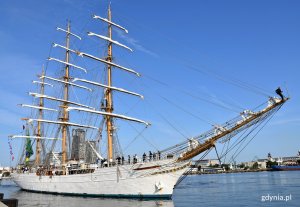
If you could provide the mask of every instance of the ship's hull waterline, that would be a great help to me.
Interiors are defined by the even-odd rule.
[[[187,165],[174,168],[169,168],[166,170],[133,170],[132,165],[125,166],[104,168],[96,169],[93,173],[58,176],[38,176],[34,173],[27,173],[13,174],[12,176],[14,181],[21,189],[33,192],[81,196],[97,197],[132,198],[159,198],[170,199],[173,193],[174,186],[182,174],[186,171]]]

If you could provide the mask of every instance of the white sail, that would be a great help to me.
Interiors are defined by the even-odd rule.
[[[109,86],[95,82],[86,80],[84,79],[74,78],[73,82],[74,82],[78,81],[87,83],[98,86],[110,89],[115,90],[129,94],[137,96],[143,99],[144,97],[141,95],[137,93],[125,90],[125,89]]]
[[[137,119],[130,117],[129,117],[122,115],[111,113],[109,113],[101,111],[92,110],[84,108],[72,107],[67,107],[67,109],[68,111],[75,110],[87,112],[92,113],[99,114],[107,116],[111,116],[113,117],[127,120],[141,123],[145,124],[147,126],[151,125],[151,124],[142,120]]]
[[[28,119],[28,122],[36,121],[48,123],[55,124],[67,125],[86,128],[99,129],[96,127],[87,125],[83,125],[75,123],[68,122],[56,121],[49,120],[39,119]]]
[[[118,42],[119,41],[112,40],[112,39],[105,36],[100,35],[92,32],[88,32],[88,35],[91,36],[95,36],[108,41],[119,46],[127,49],[131,51],[132,53],[133,51],[133,50],[127,46]]]
[[[71,82],[65,81],[58,79],[53,78],[48,76],[42,76],[39,78],[44,78],[55,81],[70,85],[80,88],[85,89],[91,91],[93,90],[87,87],[75,84]]]
[[[80,41],[81,39],[81,37],[73,33],[69,32],[68,31],[58,27],[56,28],[59,32],[59,30],[67,33],[68,34],[69,34],[79,39]]]
[[[78,55],[78,56],[82,56],[83,58],[83,56],[88,57],[90,58],[101,62],[112,66],[126,71],[134,74],[138,76],[142,76],[139,73],[129,68],[124,67],[119,65],[112,62],[107,61],[103,59],[99,58],[89,54],[78,51],[76,51],[61,45],[55,43],[54,45],[53,43],[53,47],[59,47],[74,53]]]
[[[101,160],[105,159],[98,153],[90,142],[89,140],[88,143],[89,144],[93,151],[100,160]]]
[[[32,108],[45,110],[52,111],[56,111],[56,112],[59,110],[44,107],[31,105],[25,104],[19,104],[21,105],[19,106]]]
[[[51,60],[65,64],[78,69],[83,70],[86,74],[87,72],[87,70],[79,66],[66,62],[55,58],[49,57],[48,60],[50,60],[51,62]]]
[[[93,15],[94,20],[95,19],[99,19],[105,22],[114,26],[123,30],[127,33],[128,33],[128,30],[121,26],[113,22],[108,20],[108,19],[100,17],[100,16]]]
[[[47,85],[51,87],[55,87],[53,85],[48,83],[37,81],[32,81],[32,83],[43,84],[43,85]]]
[[[19,138],[25,138],[34,139],[38,139],[53,140],[63,140],[60,138],[54,138],[46,137],[32,136],[17,135],[13,135],[13,136],[8,137],[12,139]]]
[[[62,102],[66,102],[66,103],[79,106],[92,109],[96,109],[94,108],[89,106],[74,102],[61,99],[60,99],[53,97],[41,94],[29,92],[29,95],[31,95],[38,98],[45,98],[51,100]]]

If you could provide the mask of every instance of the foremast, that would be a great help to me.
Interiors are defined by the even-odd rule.
[[[43,136],[42,133],[42,124],[39,120],[37,123],[37,132],[36,136],[38,137],[36,140],[36,153],[35,166],[39,166],[41,163],[41,139],[39,139]],[[39,119],[43,119],[43,115],[44,99],[45,98],[41,97],[39,99],[39,105],[37,106],[41,107],[38,109],[39,115]],[[45,80],[46,79],[42,78],[41,85],[40,93],[43,94],[44,94],[45,88]],[[43,65],[42,73],[42,77],[45,76],[44,66]]]

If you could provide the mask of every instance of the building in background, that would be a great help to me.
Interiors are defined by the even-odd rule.
[[[77,129],[73,129],[72,134],[72,141],[71,156],[71,160],[81,161],[85,160],[85,153],[86,149],[85,134],[86,134],[85,130],[79,128]]]

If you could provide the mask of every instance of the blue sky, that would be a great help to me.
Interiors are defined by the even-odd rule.
[[[291,99],[275,116],[271,121],[240,155],[239,160],[252,160],[255,156],[264,158],[269,151],[275,156],[295,155],[299,148],[300,116],[299,82],[300,52],[300,2],[295,0],[235,1],[231,0],[225,1],[218,0],[208,1],[201,0],[179,1],[139,1],[135,0],[123,1],[112,1],[113,20],[129,29],[129,35],[115,31],[113,38],[135,49],[133,55],[122,49],[114,48],[115,61],[125,66],[132,67],[144,75],[140,80],[119,71],[115,72],[115,82],[117,86],[137,91],[145,95],[145,101],[139,100],[116,94],[116,111],[120,113],[125,110],[131,115],[151,121],[152,125],[144,134],[148,141],[138,137],[135,147],[129,147],[126,152],[131,153],[153,150],[153,145],[160,149],[184,140],[182,134],[188,137],[200,134],[211,127],[208,123],[186,113],[164,100],[165,98],[190,111],[197,116],[215,123],[222,123],[238,115],[239,108],[253,108],[265,101],[267,97],[252,91],[243,89],[216,78],[215,74],[225,80],[239,80],[264,89],[269,94],[274,96],[273,91],[280,85],[285,92],[287,86]],[[36,88],[31,83],[40,71],[43,64],[47,65],[49,73],[54,75],[55,65],[46,61],[49,54],[59,57],[60,53],[50,47],[52,42],[64,43],[63,35],[55,31],[56,26],[65,27],[67,18],[71,20],[73,31],[86,39],[87,44],[74,41],[74,47],[104,56],[104,44],[96,39],[88,38],[85,32],[90,31],[105,34],[105,27],[91,18],[92,14],[105,16],[107,1],[89,0],[91,1],[68,0],[39,1],[35,0],[21,1],[13,0],[0,2],[0,37],[1,41],[0,54],[1,75],[0,80],[0,147],[1,151],[0,164],[9,165],[9,151],[7,136],[21,132],[23,123],[19,118],[28,116],[29,112],[15,105],[22,103],[31,103],[33,99],[26,94]],[[117,124],[120,129],[119,139],[126,146],[137,133],[130,125],[124,125],[121,120]],[[230,110],[189,97],[181,91],[187,91],[192,94],[234,109]],[[13,140],[13,153],[18,155],[20,142]],[[96,67],[103,68],[100,64],[91,63],[92,67],[90,74],[94,73]],[[166,116],[175,128],[165,122]],[[89,61],[81,63],[89,68]],[[134,125],[139,132],[143,127]],[[152,79],[162,81],[167,87]],[[216,157],[212,153],[209,157]]]

